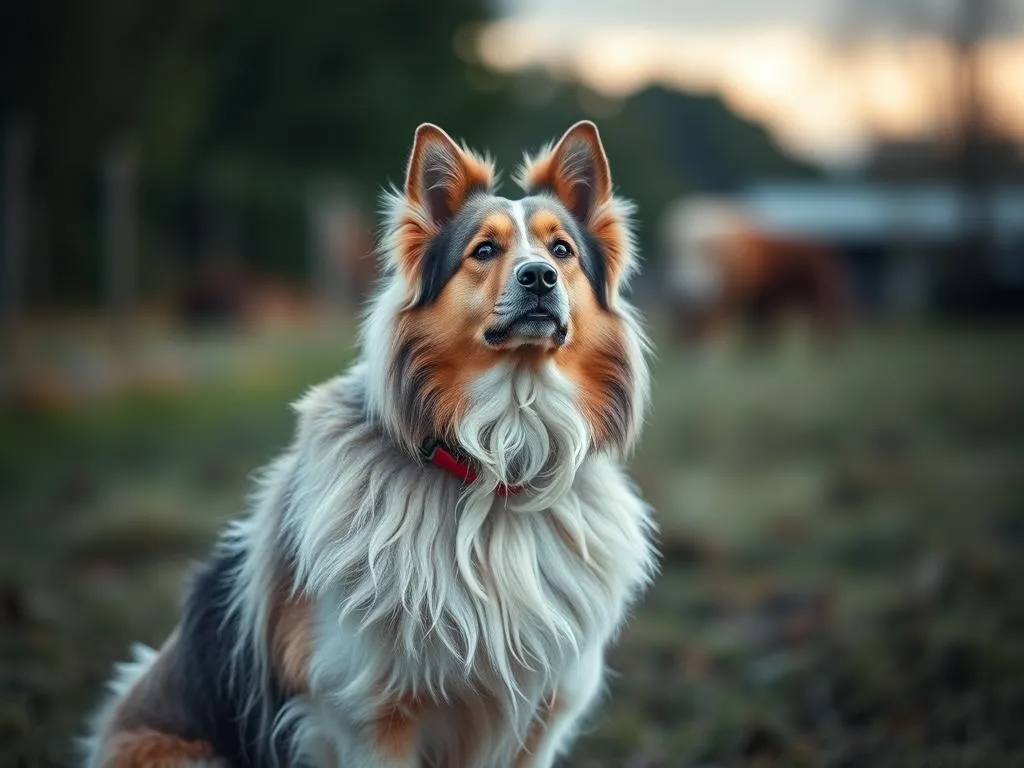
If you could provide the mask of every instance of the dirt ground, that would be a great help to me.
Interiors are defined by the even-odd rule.
[[[698,355],[661,348],[656,368],[654,410],[633,472],[657,511],[663,554],[662,573],[610,656],[614,675],[604,704],[567,765],[589,767],[667,768],[671,766],[1024,766],[1024,329],[865,329],[834,349],[816,351],[788,340],[754,351],[733,347]],[[119,397],[48,414],[8,408],[0,417],[0,766],[68,765],[70,744],[111,669],[133,640],[157,644],[175,622],[182,573],[192,559],[202,556],[222,523],[242,509],[251,473],[288,441],[293,419],[286,404],[351,357],[351,337],[323,335],[269,340],[231,339],[192,342],[215,356],[216,345],[250,347],[258,366],[168,393]]]

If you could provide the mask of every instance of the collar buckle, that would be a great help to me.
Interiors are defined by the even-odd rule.
[[[419,457],[426,463],[433,463],[437,450],[440,446],[440,441],[435,438],[428,438],[422,442],[419,448]]]

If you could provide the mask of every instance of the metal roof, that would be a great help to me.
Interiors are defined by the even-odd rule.
[[[863,240],[902,238],[936,242],[952,240],[961,232],[966,220],[963,194],[956,187],[935,185],[908,187],[862,184],[764,182],[750,187],[738,196],[737,203],[766,229],[785,234]],[[990,192],[987,216],[992,223],[997,240],[1011,240],[1024,237],[1024,187],[1001,187]]]

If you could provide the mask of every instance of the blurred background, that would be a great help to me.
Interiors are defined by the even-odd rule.
[[[401,180],[415,125],[428,120],[496,156],[507,178],[520,158],[585,116],[598,122],[620,192],[638,202],[644,268],[633,289],[656,343],[654,412],[632,469],[659,516],[664,572],[614,650],[610,698],[567,764],[582,766],[1024,766],[1024,206],[1024,4],[1019,0],[461,0],[443,3],[234,0],[170,0],[163,2],[41,0],[0,5],[0,324],[0,766],[69,765],[69,744],[131,640],[159,643],[175,621],[183,574],[244,503],[251,473],[287,444],[294,423],[287,403],[352,360],[357,309],[373,283],[377,192]]]

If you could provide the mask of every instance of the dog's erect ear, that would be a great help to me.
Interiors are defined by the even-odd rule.
[[[583,224],[589,223],[595,211],[612,197],[612,183],[607,159],[596,125],[589,121],[579,121],[568,130],[551,150],[528,162],[522,173],[522,182],[529,193],[548,190],[554,193],[574,216]]]
[[[409,201],[420,207],[436,226],[441,226],[456,214],[472,192],[490,190],[493,182],[493,170],[489,162],[460,147],[440,127],[424,122],[416,131],[412,153],[409,161],[405,185],[405,194]]]

